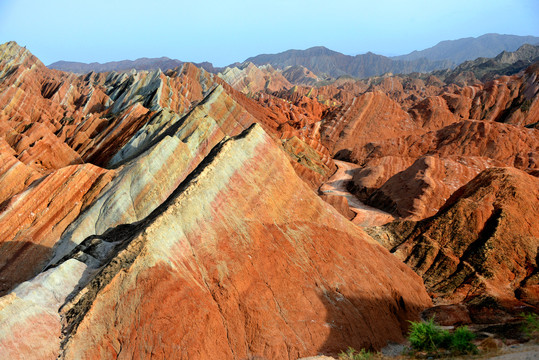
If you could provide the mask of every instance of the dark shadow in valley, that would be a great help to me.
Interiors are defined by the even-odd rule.
[[[340,150],[335,154],[334,159],[348,162],[352,162],[351,159],[352,151],[348,149],[343,149],[341,150]]]
[[[319,296],[326,309],[326,326],[330,328],[330,334],[318,351],[319,354],[336,356],[350,347],[358,351],[362,349],[373,351],[378,351],[389,344],[403,342],[407,334],[410,321],[418,321],[420,312],[425,308],[413,302],[406,301],[401,295],[395,293],[391,296],[380,298],[369,298],[367,293],[363,296],[346,297],[338,291],[329,291]]]

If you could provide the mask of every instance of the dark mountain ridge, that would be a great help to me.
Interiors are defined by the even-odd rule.
[[[302,66],[322,77],[331,77],[350,76],[360,78],[366,78],[391,73],[408,74],[417,72],[424,73],[435,71],[444,71],[451,69],[467,60],[475,59],[479,57],[488,58],[494,57],[503,51],[514,51],[524,44],[539,44],[539,37],[491,34],[487,34],[480,37],[443,41],[431,48],[392,58],[368,52],[364,54],[352,56],[343,54],[321,46],[314,47],[304,50],[289,50],[275,54],[262,54],[249,58],[244,62],[251,62],[257,66],[269,64],[275,68],[283,70],[292,66]],[[184,62],[180,60],[162,57],[160,58],[141,58],[133,61],[128,60],[109,62],[101,64],[96,62],[88,64],[79,62],[59,61],[49,65],[49,68],[82,74],[82,73],[136,70],[151,70],[160,69],[164,71],[181,66]],[[215,67],[208,62],[194,64],[212,73],[222,72],[225,68]],[[228,67],[239,66],[235,62]]]
[[[434,72],[433,74],[447,83],[454,83],[462,86],[469,85],[476,83],[489,81],[504,75],[513,75],[525,69],[534,63],[539,61],[539,45],[524,44],[514,52],[503,51],[493,58],[487,58],[483,57],[462,63],[454,69],[443,70]]]
[[[493,57],[503,51],[514,51],[524,44],[539,44],[539,37],[531,36],[523,36],[489,33],[476,38],[471,37],[454,40],[445,40],[432,47],[419,51],[414,51],[408,54],[392,57],[393,60],[405,60],[409,61],[424,58],[432,61],[441,60],[450,60],[457,64],[480,57]]]
[[[178,67],[186,62],[176,59],[171,59],[167,57],[153,58],[147,58],[145,57],[134,60],[125,60],[102,63],[96,62],[89,63],[65,61],[58,61],[48,65],[48,68],[53,69],[81,74],[85,74],[91,72],[105,72],[116,71],[118,72],[132,70],[155,70],[160,69],[164,71]],[[211,72],[217,72],[221,69],[215,67],[209,62],[204,62],[200,63],[195,63],[196,66]]]
[[[269,64],[276,68],[284,69],[289,66],[294,66],[301,65],[320,75],[328,75],[333,77],[346,76],[346,75],[361,78],[380,75],[390,72],[399,73],[425,72],[452,67],[453,63],[445,60],[437,61],[432,61],[425,59],[421,59],[410,61],[396,61],[384,56],[375,54],[371,52],[365,54],[353,56],[343,54],[320,46],[302,50],[290,50],[276,54],[264,54],[249,58],[245,61],[260,65]]]

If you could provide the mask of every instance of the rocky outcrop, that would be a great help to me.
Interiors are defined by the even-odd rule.
[[[348,346],[380,348],[387,340],[400,340],[408,319],[413,319],[430,301],[416,275],[370,238],[320,199],[298,178],[284,154],[257,124],[236,137],[222,141],[158,209],[139,222],[117,227],[102,235],[90,238],[31,282],[22,284],[7,297],[1,298],[3,315],[24,307],[33,311],[19,321],[4,316],[0,341],[7,354],[23,350],[27,356],[45,357],[59,354],[62,358],[123,357],[148,356],[152,353],[181,358],[230,358],[256,356],[290,359],[322,352],[332,353]],[[30,325],[37,344],[48,344],[43,347],[24,348],[24,339],[14,335]],[[61,287],[50,287],[50,283],[69,270]],[[42,320],[37,328],[28,322],[29,318]],[[63,329],[63,341],[58,340],[59,329]]]
[[[537,95],[539,91],[539,62],[526,69],[524,73],[520,76],[516,75],[511,77],[505,76],[486,83],[483,91],[477,95],[470,113],[470,117],[488,120],[523,125],[536,124],[539,119],[539,104]]]
[[[361,81],[344,77],[324,86],[275,86],[282,71],[251,65],[230,72],[230,83],[190,64],[166,71],[88,74],[80,76],[49,70],[27,51],[10,42],[0,47],[0,249],[4,261],[0,266],[0,348],[6,357],[53,358],[163,357],[170,358],[296,358],[320,353],[333,354],[347,347],[379,349],[389,341],[400,341],[409,321],[431,303],[420,277],[399,260],[403,260],[423,277],[436,304],[465,309],[471,322],[504,317],[520,306],[537,309],[536,242],[538,134],[535,116],[537,72],[533,65],[524,73],[473,86],[446,85],[435,77],[384,76]],[[296,66],[289,76],[309,77],[307,70]],[[365,226],[392,254],[364,233]]]
[[[351,156],[361,163],[377,158],[388,156],[402,156],[416,158],[429,154],[437,154],[444,157],[456,155],[463,156],[481,156],[502,162],[506,165],[522,169],[537,168],[537,157],[539,134],[533,129],[528,129],[524,127],[491,122],[467,120],[452,124],[443,128],[420,135],[413,135],[370,143],[362,148],[355,148]]]
[[[103,167],[109,160],[158,110],[167,109],[181,116],[207,94],[213,84],[211,76],[188,63],[168,76],[159,71],[151,73],[93,74],[78,77],[74,75],[50,70],[26,50],[13,43],[1,45],[2,59],[0,67],[2,73],[0,87],[0,126],[3,136],[22,162],[43,173],[68,165],[88,161]]]
[[[412,133],[416,127],[410,116],[395,102],[381,92],[370,92],[353,99],[351,103],[344,105],[329,118],[326,118],[324,123],[321,127],[322,138],[323,142],[338,159],[350,159],[350,149],[361,147],[375,139],[380,140],[404,135]]]
[[[402,156],[382,156],[374,159],[370,159],[365,163],[363,167],[359,167],[352,171],[352,182],[348,185],[349,190],[357,196],[360,200],[365,201],[371,196],[373,192],[380,188],[383,184],[393,176],[406,169],[414,163],[414,158]]]
[[[267,65],[258,67],[251,62],[247,62],[238,67],[228,67],[223,72],[218,74],[218,76],[228,83],[234,88],[239,91],[246,94],[254,94],[261,91],[265,91],[272,92],[291,88],[292,84],[285,78],[281,72],[275,70],[271,65]]]
[[[426,218],[434,215],[451,195],[455,191],[473,178],[481,171],[488,167],[503,166],[502,162],[480,157],[469,156],[465,157],[452,156],[444,158],[440,158],[436,156],[427,155],[420,158],[404,170],[395,174],[369,196],[365,202],[398,217],[417,220]]]
[[[388,139],[365,145],[361,150],[355,149],[351,156],[365,166],[354,173],[353,184],[350,188],[359,198],[370,205],[391,213],[397,217],[418,220],[434,215],[449,196],[457,189],[465,184],[483,170],[493,166],[512,166],[529,172],[537,168],[539,138],[536,131],[519,126],[480,121],[468,120],[454,123],[439,130],[419,135]]]
[[[287,68],[282,71],[282,75],[292,84],[296,85],[300,85],[313,86],[322,80],[314,73],[308,69],[302,66],[298,65],[296,66],[291,66]]]
[[[3,160],[0,170],[1,193],[0,224],[2,261],[0,273],[0,348],[4,357],[45,358],[159,357],[168,358],[242,358],[259,357],[290,359],[322,353],[336,353],[349,346],[380,348],[390,341],[401,341],[410,319],[417,319],[421,310],[431,305],[421,278],[313,192],[336,169],[329,151],[322,143],[319,128],[329,106],[309,97],[299,97],[292,103],[269,94],[250,98],[214,76],[189,64],[167,71],[91,74],[80,76],[49,70],[25,50],[12,43],[1,46],[4,56],[0,62],[0,155]]]
[[[117,176],[108,185],[88,210],[73,222],[63,234],[56,247],[56,260],[62,257],[89,236],[100,235],[108,230],[121,224],[142,220],[158,207],[197,166],[208,154],[213,147],[227,136],[237,135],[256,120],[249,116],[227,94],[222,87],[218,86],[194,109],[182,121],[177,117],[160,117],[161,123],[148,122],[112,160],[113,165],[130,160],[117,170]]]
[[[539,232],[534,220],[539,214],[539,180],[520,170],[507,168],[488,168],[453,194],[435,216],[419,222],[395,222],[384,227],[371,229],[370,233],[395,254],[422,276],[429,291],[439,305],[465,302],[474,322],[494,322],[502,320],[510,313],[519,313],[525,307],[537,311],[538,287],[537,258],[539,246]]]
[[[0,205],[2,203],[29,186],[34,181],[40,178],[42,174],[17,159],[16,153],[5,140],[0,139],[0,175],[4,184],[9,184],[12,186],[4,186],[0,187]]]

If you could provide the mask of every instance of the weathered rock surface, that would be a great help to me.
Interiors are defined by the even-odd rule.
[[[181,358],[244,358],[250,356],[291,359],[321,352],[335,352],[348,346],[380,348],[389,340],[400,340],[408,319],[414,318],[430,301],[418,276],[320,199],[298,178],[285,156],[259,126],[253,126],[238,137],[221,142],[164,204],[142,221],[116,229],[99,237],[90,238],[64,259],[52,265],[42,278],[48,278],[74,263],[84,263],[69,278],[80,275],[79,288],[70,280],[65,283],[66,290],[56,297],[61,301],[73,289],[60,313],[64,321],[61,327],[52,302],[36,302],[47,287],[43,284],[24,284],[17,288],[32,289],[28,294],[20,290],[2,299],[4,315],[29,301],[34,302],[36,316],[49,322],[33,328],[34,336],[41,342],[50,341],[46,348],[24,348],[12,330],[32,325],[23,321],[4,320],[0,340],[3,347],[25,351],[30,356],[60,353],[63,358],[144,357],[151,355]],[[58,328],[63,328],[65,338],[60,347]]]
[[[374,139],[386,139],[413,133],[416,127],[409,114],[402,110],[398,104],[380,92],[370,92],[362,95],[343,107],[322,125],[323,142],[338,158],[345,159],[349,158],[351,148],[360,148]]]
[[[220,77],[234,88],[239,91],[246,94],[253,94],[262,91],[272,92],[291,88],[292,84],[283,76],[280,71],[276,71],[271,65],[266,65],[258,67],[251,62],[247,62],[238,67],[226,68],[223,72],[218,75]]]
[[[369,143],[362,148],[355,148],[351,155],[356,159],[361,159],[362,162],[387,156],[403,156],[415,158],[434,153],[444,157],[456,155],[461,156],[481,156],[500,161],[509,166],[525,169],[537,167],[537,152],[539,148],[539,133],[534,129],[529,129],[519,126],[491,122],[466,120],[452,124],[443,128],[420,135],[414,135]]]
[[[434,215],[450,196],[455,191],[476,176],[480,171],[493,166],[503,166],[502,162],[480,157],[461,157],[455,156],[444,158],[426,155],[418,159],[409,167],[393,176],[367,198],[365,202],[402,218],[419,220]]]
[[[352,171],[352,178],[353,182],[349,184],[349,188],[360,200],[365,201],[371,196],[373,192],[380,188],[386,181],[396,174],[406,169],[414,163],[414,158],[403,156],[382,156],[374,159],[370,159],[365,163],[363,167],[358,167]]]
[[[453,304],[464,302],[469,308],[472,319],[477,322],[504,320],[505,312],[521,313],[523,306],[537,311],[539,282],[537,270],[537,260],[539,245],[539,230],[535,220],[539,214],[539,179],[514,168],[490,168],[482,172],[470,182],[455,192],[435,216],[419,222],[408,221],[391,223],[383,227],[370,229],[370,233],[401,259],[423,276],[427,287],[434,297],[437,304]]]
[[[299,65],[281,71],[249,64],[228,71],[228,82],[189,63],[168,71],[88,74],[81,76],[49,70],[26,50],[11,42],[0,46],[0,245],[3,261],[0,270],[0,350],[9,357],[58,358],[158,357],[163,358],[295,358],[321,353],[335,353],[350,346],[377,349],[401,338],[409,320],[431,303],[420,278],[358,227],[385,225],[368,231],[422,276],[440,309],[448,309],[446,318],[462,322],[504,318],[520,306],[537,311],[537,184],[539,140],[537,111],[538,75],[536,64],[521,73],[463,87],[429,76],[383,76],[360,81],[348,78],[323,80]],[[293,87],[283,74],[301,84]],[[396,218],[422,221],[392,221]]]
[[[0,295],[4,295],[15,285],[30,278],[40,271],[49,259],[52,253],[52,248],[62,233],[95,198],[113,175],[105,170],[89,164],[64,167],[36,181],[26,190],[14,196],[4,203],[0,217]]]
[[[534,129],[492,122],[466,120],[454,123],[437,130],[418,135],[412,135],[369,143],[361,149],[356,149],[350,155],[365,165],[354,173],[354,181],[350,189],[363,201],[401,218],[422,219],[433,215],[454,191],[465,184],[481,171],[491,166],[511,166],[530,172],[537,170],[539,151],[539,133]]]
[[[390,214],[386,221],[391,220],[391,215],[402,219],[421,220],[434,216],[458,188],[465,185],[483,170],[493,167],[507,166],[523,170],[532,175],[537,175],[539,142],[537,127],[539,116],[536,108],[539,91],[537,65],[532,65],[519,74],[499,77],[485,84],[474,80],[472,87],[447,84],[434,76],[420,77],[384,76],[363,81],[341,80],[331,85],[315,88],[296,86],[292,90],[275,92],[274,96],[296,103],[300,99],[315,99],[327,107],[319,122],[310,125],[308,120],[291,119],[288,124],[292,128],[297,124],[307,130],[308,136],[319,140],[332,156],[357,163],[350,168],[352,179],[346,174],[334,175],[321,189],[323,198],[347,216],[355,211],[354,223],[370,226],[381,224],[374,221],[375,213],[357,199]],[[440,275],[431,271],[424,276],[426,281],[438,282],[445,278],[455,281],[461,275],[452,273]],[[521,263],[526,262],[524,253],[507,247],[500,247],[499,251]],[[526,294],[526,304],[535,304],[538,295],[527,288],[516,292]],[[474,295],[478,299],[489,298],[489,288],[478,286]],[[486,316],[486,312],[476,312],[483,304],[470,309],[474,321]],[[335,191],[337,183],[346,185],[344,190]],[[454,304],[465,300],[455,294]],[[446,297],[453,293],[461,290],[447,290]],[[458,253],[452,259],[457,262],[461,261]],[[341,198],[347,198],[348,210]],[[473,75],[461,73],[462,78]],[[453,213],[452,218],[458,217],[460,213]],[[537,199],[532,197],[531,201],[536,205]],[[536,265],[530,265],[530,269],[537,269]],[[367,218],[358,215],[369,213]],[[345,190],[355,193],[356,198]],[[518,222],[516,215],[512,221]]]
[[[322,80],[314,73],[308,69],[299,65],[295,66],[291,66],[287,68],[282,71],[282,75],[292,84],[297,85],[303,85],[312,86],[316,84]]]
[[[89,236],[102,234],[110,228],[123,224],[142,220],[161,204],[207,155],[213,147],[227,136],[236,135],[256,121],[230,98],[221,86],[217,86],[197,107],[181,120],[176,116],[161,116],[159,126],[154,128],[155,122],[148,122],[135,137],[118,152],[112,161],[122,161],[130,158],[134,158],[117,170],[118,176],[104,188],[100,195],[88,210],[73,222],[62,236],[57,246],[55,259],[61,258]]]
[[[292,101],[269,94],[249,98],[220,79],[188,63],[169,71],[90,74],[79,76],[49,70],[27,51],[11,43],[3,45],[0,66],[0,183],[1,206],[0,223],[2,262],[0,269],[0,350],[10,358],[127,358],[151,356],[165,358],[246,358],[252,356],[293,359],[325,352],[335,353],[349,346],[380,348],[390,341],[401,341],[409,319],[417,319],[421,311],[431,303],[420,277],[313,192],[335,169],[331,152],[322,144],[320,126],[330,106],[302,94]]]

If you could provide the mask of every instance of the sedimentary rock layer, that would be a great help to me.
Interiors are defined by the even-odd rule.
[[[4,316],[33,300],[34,316],[48,321],[32,331],[39,342],[51,341],[45,349],[23,348],[24,339],[15,339],[13,330],[31,325],[23,321],[3,321],[1,344],[10,351],[25,349],[29,355],[60,354],[62,358],[143,357],[150,356],[184,358],[243,358],[251,356],[292,359],[321,352],[335,352],[347,346],[380,348],[389,340],[398,341],[409,320],[430,303],[421,281],[413,272],[319,198],[297,176],[283,153],[259,126],[255,125],[237,137],[220,143],[164,204],[142,221],[113,230],[100,237],[90,238],[62,260],[54,264],[41,276],[47,280],[67,267],[78,268],[64,281],[67,289],[59,299],[68,298],[61,310],[64,339],[61,344],[57,337],[60,318],[54,314],[57,303],[35,301],[46,287],[44,283],[24,284],[3,300]],[[26,292],[29,286],[39,293]]]
[[[453,194],[435,216],[419,222],[406,221],[389,224],[384,227],[371,229],[370,233],[395,254],[422,275],[429,290],[439,304],[467,303],[472,312],[472,318],[480,323],[503,320],[505,311],[519,313],[524,306],[537,310],[538,294],[537,251],[539,247],[539,230],[535,223],[539,213],[539,180],[518,169],[506,168],[488,168]]]

